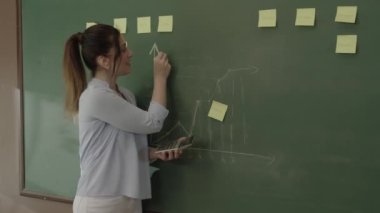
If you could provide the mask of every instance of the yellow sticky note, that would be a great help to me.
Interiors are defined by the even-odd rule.
[[[314,26],[315,22],[315,17],[316,9],[314,8],[298,8],[297,11],[296,17],[295,26]]]
[[[335,22],[351,23],[355,23],[356,19],[357,11],[357,6],[338,6],[337,9],[336,17],[335,18]]]
[[[356,53],[357,41],[357,35],[338,35],[337,38],[336,49],[336,53],[343,53],[354,54]]]
[[[228,106],[222,103],[215,101],[213,101],[209,112],[208,115],[210,117],[220,121],[223,121],[225,114],[227,110]]]
[[[87,22],[86,25],[86,29],[97,24],[98,23],[92,22]]]
[[[120,33],[126,33],[127,27],[127,18],[115,18],[114,21],[114,27],[120,31]]]
[[[173,16],[159,16],[158,32],[172,32],[173,30]]]
[[[259,16],[258,27],[276,27],[276,9],[270,9],[268,10],[260,10],[259,12]]]
[[[145,33],[151,33],[151,17],[138,17],[137,20],[137,28],[138,34]]]

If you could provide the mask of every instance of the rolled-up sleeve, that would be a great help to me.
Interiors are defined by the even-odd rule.
[[[169,112],[165,107],[158,103],[154,101],[152,101],[151,100],[150,105],[148,109],[148,112],[151,112],[152,114],[157,116],[157,120],[160,121],[164,121],[164,120],[167,116]]]
[[[148,134],[155,133],[161,130],[165,119],[169,112],[165,107],[156,102],[152,101],[147,112],[130,103],[111,91],[99,90],[94,89],[87,94],[80,102],[80,109],[85,117],[89,118],[98,119],[107,123],[115,127],[128,132],[140,134]]]

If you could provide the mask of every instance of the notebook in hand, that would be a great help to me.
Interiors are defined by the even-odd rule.
[[[190,136],[186,137],[183,137],[179,139],[169,143],[162,145],[158,146],[157,149],[156,153],[164,152],[169,151],[181,149],[185,149],[191,146],[194,136]]]

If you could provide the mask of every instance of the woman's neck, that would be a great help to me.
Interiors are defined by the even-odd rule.
[[[107,73],[105,72],[97,71],[95,76],[94,78],[105,81],[109,84],[110,88],[114,90],[117,90],[116,79],[117,78],[112,78],[111,76],[107,75]]]
[[[125,100],[128,101],[127,99],[122,92],[121,93],[116,83],[116,78],[117,77],[113,78],[105,73],[107,72],[97,71],[95,76],[93,77],[99,80],[106,81],[109,85],[110,88],[115,91]]]

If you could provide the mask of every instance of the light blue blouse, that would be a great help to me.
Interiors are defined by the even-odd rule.
[[[78,183],[77,192],[78,196],[98,197],[107,196],[126,196],[138,199],[149,199],[151,196],[147,134],[154,133],[161,130],[163,123],[169,112],[165,107],[153,101],[150,104],[148,111],[141,110],[136,105],[136,101],[134,95],[128,90],[121,88],[121,91],[128,101],[125,100],[109,87],[108,83],[94,78],[89,82],[88,86],[80,97],[78,118],[79,124],[79,132],[80,146],[79,150],[81,175]]]

